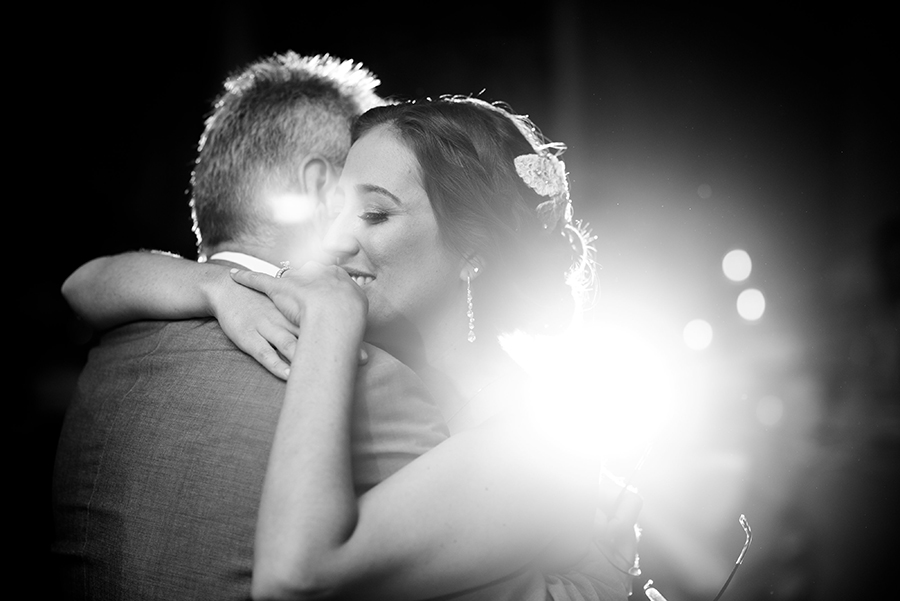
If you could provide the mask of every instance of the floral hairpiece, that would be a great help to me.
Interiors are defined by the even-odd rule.
[[[538,149],[540,153],[532,153],[518,156],[514,160],[516,171],[525,183],[540,196],[550,197],[548,201],[541,202],[536,208],[537,216],[544,229],[552,232],[562,218],[567,225],[572,222],[572,209],[565,169],[565,164],[554,154]]]
[[[564,162],[559,159],[558,154],[566,147],[553,143],[536,148],[536,153],[521,155],[514,159],[516,171],[525,183],[540,196],[549,197],[549,199],[540,203],[536,208],[537,217],[545,232],[553,232],[562,219],[559,231],[565,237],[578,256],[566,275],[566,281],[583,303],[594,286],[595,265],[593,256],[595,251],[593,244],[596,238],[582,221],[573,221],[573,209],[570,197]],[[548,149],[555,149],[554,153]]]

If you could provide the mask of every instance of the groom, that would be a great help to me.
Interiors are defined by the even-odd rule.
[[[110,330],[90,355],[62,428],[54,474],[54,555],[61,569],[61,583],[67,598],[108,599],[249,599],[256,515],[268,456],[284,393],[284,384],[230,342],[214,319],[137,322]],[[210,260],[274,274],[281,259],[303,264],[314,242],[316,209],[333,182],[349,148],[351,120],[370,107],[383,102],[373,91],[379,82],[362,66],[325,57],[303,57],[290,53],[259,61],[227,81],[204,130],[192,182],[192,204],[201,255]],[[420,381],[407,367],[376,349],[358,375],[354,413],[354,477],[360,491],[372,486],[447,437],[446,426]]]

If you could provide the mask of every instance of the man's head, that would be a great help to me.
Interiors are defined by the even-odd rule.
[[[310,237],[318,206],[344,162],[351,140],[350,131],[353,119],[373,106],[384,104],[374,91],[380,82],[358,63],[338,60],[327,55],[306,57],[290,52],[258,61],[226,80],[200,139],[198,156],[192,176],[192,211],[201,259],[221,249],[253,252],[261,258],[275,261],[292,258],[290,249],[299,238]]]

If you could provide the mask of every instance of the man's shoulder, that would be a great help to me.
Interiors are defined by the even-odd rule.
[[[152,320],[131,322],[114,328],[104,332],[100,339],[99,345],[146,344],[189,347],[219,346],[238,349],[225,334],[218,322],[213,318],[196,318],[180,320]]]
[[[133,352],[161,355],[187,353],[198,353],[195,355],[183,355],[183,359],[190,357],[191,361],[225,361],[250,364],[257,363],[251,357],[239,349],[226,335],[217,321],[211,317],[201,319],[142,321],[134,322],[114,328],[104,333],[95,348],[98,352],[109,351],[119,354]]]
[[[173,598],[173,591],[182,591],[184,598],[197,596],[227,598],[249,595],[253,538],[260,491],[284,393],[284,384],[232,344],[213,320],[186,320],[169,322],[138,322],[108,331],[90,355],[70,403],[60,435],[54,481],[57,517],[57,550],[72,557],[80,579],[85,573],[94,585],[128,588],[140,581],[141,590],[156,590],[155,598]],[[160,544],[147,544],[148,536]]]
[[[284,382],[271,374],[255,360],[240,349],[228,338],[216,320],[207,318],[170,321],[140,321],[121,326],[106,332],[90,353],[83,377],[110,378],[120,381],[132,379],[147,383],[154,381],[165,381],[165,387],[184,381],[193,382],[221,389],[237,382],[241,383],[239,390],[245,391],[249,386],[282,395]]]

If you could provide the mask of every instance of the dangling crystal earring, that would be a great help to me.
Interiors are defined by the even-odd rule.
[[[467,339],[471,344],[476,340],[476,336],[474,332],[474,321],[475,321],[473,309],[471,286],[471,277],[467,275],[467,300],[468,332]]]
[[[474,331],[474,320],[475,322],[473,306],[473,300],[471,288],[471,275],[467,274],[467,303],[468,331],[467,339],[471,344],[477,339]],[[478,275],[479,267],[474,267],[474,273]]]

